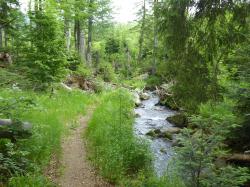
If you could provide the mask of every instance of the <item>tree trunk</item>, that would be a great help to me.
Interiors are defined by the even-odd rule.
[[[152,70],[152,74],[155,75],[156,71],[157,60],[157,56],[158,40],[158,33],[157,22],[156,24],[157,20],[157,18],[156,11],[157,13],[158,0],[154,0],[154,39],[153,54]]]
[[[93,24],[92,5],[93,7],[94,0],[90,0],[89,3],[89,11],[88,26],[88,35],[87,50],[87,60],[88,64],[91,64],[92,62],[92,56],[91,52],[92,42],[92,38]]]
[[[139,42],[139,47],[138,62],[140,63],[142,59],[142,51],[144,40],[145,26],[146,10],[146,3],[145,1],[147,0],[144,0],[143,3],[143,11],[142,22],[140,35]]]
[[[3,43],[2,36],[2,27],[1,29],[2,26],[0,24],[0,49],[2,49],[3,45],[3,44],[2,41]]]
[[[71,44],[71,33],[70,22],[66,17],[65,19],[65,32],[66,42],[66,46],[67,52],[70,52]]]
[[[128,47],[128,45],[126,49],[127,63],[127,69],[126,67],[127,71],[127,76],[128,78],[131,72],[131,64],[130,66],[131,62],[131,57],[130,52]]]
[[[4,40],[5,48],[9,47],[8,46],[8,35],[6,29],[4,31]]]
[[[85,60],[86,55],[85,52],[85,39],[83,30],[80,29],[80,36],[79,41],[80,39],[79,44],[80,44],[79,49],[80,56],[82,61],[84,62]]]
[[[77,50],[82,62],[85,62],[85,42],[84,33],[82,29],[81,28],[80,22],[79,20],[75,20],[75,42],[76,50]]]

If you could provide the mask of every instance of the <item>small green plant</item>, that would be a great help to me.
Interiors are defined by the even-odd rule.
[[[40,175],[29,175],[25,176],[19,176],[13,177],[10,181],[8,185],[10,187],[42,187],[56,187],[56,185],[51,183],[44,177]]]
[[[103,62],[99,64],[98,69],[98,74],[102,77],[105,82],[107,82],[114,81],[116,77],[114,71],[114,70],[111,64],[106,62]]]
[[[190,119],[195,129],[184,129],[180,135],[177,136],[181,147],[176,148],[177,153],[178,167],[181,175],[187,186],[198,187],[215,186],[222,187],[226,186],[235,187],[242,185],[250,178],[249,171],[247,168],[233,167],[229,165],[221,166],[215,163],[216,159],[226,155],[226,151],[224,141],[231,129],[236,127],[236,118],[232,111],[233,108],[231,103],[227,101],[216,104],[208,103],[200,106],[200,110],[199,115],[195,115]]]

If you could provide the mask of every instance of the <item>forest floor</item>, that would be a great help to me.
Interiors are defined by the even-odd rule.
[[[65,137],[62,143],[62,155],[60,159],[52,159],[48,171],[46,171],[47,175],[53,182],[61,187],[111,187],[114,186],[106,182],[97,174],[95,169],[91,165],[88,160],[87,156],[86,145],[86,141],[83,137],[84,132],[87,128],[88,122],[91,118],[93,113],[94,108],[89,108],[85,116],[80,118],[80,125],[71,130],[70,136]]]

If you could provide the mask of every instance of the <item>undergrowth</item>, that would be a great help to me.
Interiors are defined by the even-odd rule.
[[[24,121],[29,121],[32,125],[32,134],[31,138],[23,140],[19,140],[15,143],[11,143],[9,140],[1,139],[0,142],[1,154],[0,154],[2,163],[0,171],[1,173],[1,181],[6,183],[10,179],[9,186],[46,186],[45,184],[46,179],[42,177],[43,171],[49,161],[52,154],[58,154],[60,151],[60,146],[61,138],[66,129],[64,125],[69,124],[75,120],[77,116],[83,113],[86,106],[89,104],[90,100],[88,95],[78,91],[67,92],[59,89],[52,97],[46,94],[38,94],[31,91],[27,92],[8,89],[0,90],[0,95],[1,101],[10,102],[14,102],[20,100],[20,98],[27,98],[32,100],[33,105],[25,110],[21,110],[20,107],[8,108],[9,112],[8,117],[5,112],[0,114],[2,118],[12,118]],[[20,160],[23,163],[20,165]],[[1,108],[4,107],[0,105]]]

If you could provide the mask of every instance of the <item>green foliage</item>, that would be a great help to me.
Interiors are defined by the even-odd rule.
[[[185,186],[182,181],[178,178],[174,176],[169,177],[167,176],[158,177],[154,176],[145,177],[145,175],[141,174],[143,175],[139,175],[138,179],[137,179],[133,181],[126,181],[128,182],[124,184],[124,186],[129,187],[185,187]]]
[[[116,77],[114,70],[111,64],[106,62],[101,62],[98,66],[98,72],[99,76],[101,76],[104,81],[109,82],[114,81]]]
[[[154,89],[156,85],[157,86],[160,86],[162,82],[162,79],[158,76],[157,76],[152,75],[148,77],[146,81],[148,89],[149,88],[150,88]]]
[[[88,78],[92,77],[93,72],[92,71],[90,68],[83,64],[80,64],[75,72],[73,72],[74,75],[84,77],[84,78]]]
[[[233,106],[230,102],[225,102],[216,104],[208,103],[200,106],[200,110],[199,115],[193,116],[191,119],[192,124],[197,128],[193,129],[184,129],[178,137],[181,147],[176,148],[177,154],[178,166],[181,176],[188,186],[198,187],[203,186],[238,186],[245,183],[250,177],[248,169],[244,168],[235,168],[229,165],[222,166],[216,165],[215,160],[220,157],[226,154],[224,141],[230,130],[236,126],[236,116],[232,114]]]
[[[23,73],[22,75],[20,72],[26,71],[20,68],[13,67],[13,69],[7,69],[1,68],[0,71],[0,78],[1,76],[0,82],[0,86],[3,88],[9,88],[11,87],[15,89],[16,86],[16,88],[19,87],[21,89],[28,88],[32,87],[32,84],[30,80],[28,80],[27,76]]]
[[[35,187],[55,187],[55,185],[50,183],[45,177],[38,175],[29,175],[25,176],[19,176],[13,177],[10,181],[8,185],[10,187]]]
[[[217,100],[222,99],[221,95],[223,91],[219,83],[219,79],[221,64],[225,63],[228,56],[234,52],[247,38],[247,15],[246,10],[248,6],[246,2],[240,1],[236,1],[232,3],[227,1],[209,1],[207,4],[202,1],[194,1],[184,0],[179,2],[171,0],[164,2],[160,10],[162,11],[159,21],[160,27],[160,32],[164,40],[167,51],[167,58],[166,69],[169,73],[169,79],[177,81],[173,89],[175,98],[179,104],[190,112],[195,112],[199,104],[206,102],[210,99]],[[194,12],[190,11],[195,7]]]
[[[12,98],[0,98],[0,117],[3,117],[12,119],[16,119],[20,118],[20,114],[21,116],[24,112],[28,112],[31,107],[35,105],[35,103],[30,98],[21,96],[21,97],[16,96]]]
[[[119,53],[120,49],[120,45],[119,41],[114,39],[115,38],[111,38],[107,39],[105,48],[105,52],[110,55],[117,53]]]
[[[24,174],[30,165],[29,160],[28,162],[27,155],[30,154],[26,151],[20,150],[17,149],[16,145],[15,145],[11,143],[6,140],[0,140],[0,151],[1,149],[0,157],[0,161],[1,165],[0,170],[0,182],[7,182],[8,178],[9,178],[13,175],[18,174]]]
[[[69,54],[69,56],[67,58],[67,65],[68,69],[72,71],[76,71],[81,63],[81,61],[78,55],[74,53],[73,54]]]
[[[147,172],[146,171],[150,170],[151,164],[151,158],[149,154],[147,145],[141,140],[134,137],[132,124],[133,120],[132,116],[133,102],[130,95],[125,90],[121,89],[114,92],[104,94],[100,102],[93,115],[93,117],[89,125],[88,130],[86,135],[89,142],[91,154],[90,155],[93,162],[100,171],[101,174],[112,182],[119,182],[121,181],[137,175],[141,171]]]
[[[32,49],[28,59],[29,60],[28,65],[30,68],[30,76],[33,81],[37,83],[37,89],[43,89],[49,86],[54,82],[58,82],[63,76],[65,72],[65,68],[66,60],[64,53],[64,47],[63,49],[64,42],[61,38],[62,34],[60,32],[59,25],[56,17],[52,14],[47,14],[41,11],[36,11],[34,17],[30,12],[30,18],[32,23],[34,23],[35,27],[32,27],[31,33]]]

